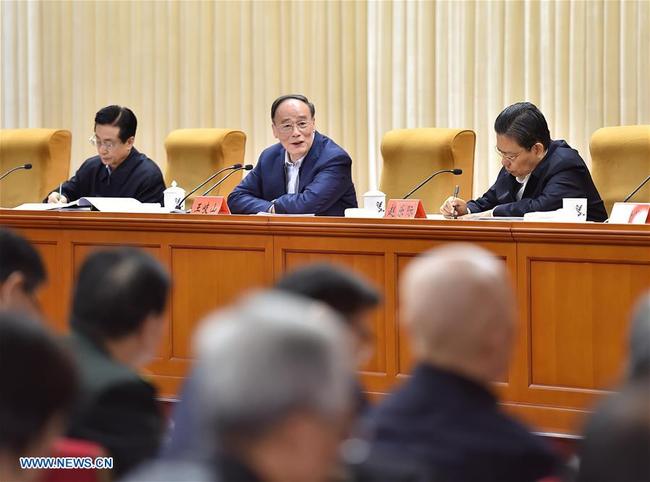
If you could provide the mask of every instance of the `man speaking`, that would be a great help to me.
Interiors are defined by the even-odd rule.
[[[346,208],[357,207],[356,195],[351,175],[351,158],[345,151],[330,139],[315,130],[315,107],[305,96],[292,94],[281,96],[272,103],[271,112],[273,134],[281,142],[264,150],[255,167],[242,181],[228,197],[228,205],[233,214],[254,214],[260,212],[284,214],[311,214],[342,217]]]
[[[607,219],[606,210],[585,163],[577,151],[573,149],[563,140],[551,140],[547,123],[543,115],[536,106],[528,102],[521,102],[509,106],[500,113],[495,122],[495,127],[497,142],[496,149],[501,158],[502,168],[493,186],[480,198],[468,202],[450,196],[440,208],[441,213],[448,216],[484,212],[489,216],[509,216],[520,217],[529,212],[556,210],[562,208],[562,198],[587,198],[587,220],[603,222]]]
[[[137,125],[137,120],[133,112],[128,108],[114,105],[100,109],[95,116],[94,134],[89,140],[97,149],[98,155],[86,160],[71,179],[63,183],[60,188],[51,192],[47,199],[49,203],[63,203],[76,200],[82,197],[130,197],[146,203],[163,203],[164,181],[161,171],[156,163],[135,149],[134,144]]]

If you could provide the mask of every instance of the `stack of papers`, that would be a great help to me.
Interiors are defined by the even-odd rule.
[[[172,210],[168,208],[161,207],[159,203],[143,203],[133,198],[84,197],[78,200],[67,203],[28,203],[17,206],[14,210],[21,210],[44,211],[50,210],[87,209],[95,210],[103,212],[120,213],[168,213]]]

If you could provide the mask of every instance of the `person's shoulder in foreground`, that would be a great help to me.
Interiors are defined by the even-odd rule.
[[[161,338],[164,325],[164,311],[169,289],[169,278],[163,267],[147,253],[132,249],[118,249],[96,252],[90,255],[81,267],[73,298],[70,345],[81,369],[81,394],[69,427],[69,436],[93,441],[105,447],[114,460],[115,473],[122,474],[144,460],[155,455],[160,443],[163,427],[163,421],[155,399],[156,392],[153,386],[138,375],[137,370],[151,359]]]
[[[587,166],[576,150],[572,149],[564,140],[552,141],[546,119],[536,106],[528,102],[519,102],[504,109],[495,120],[496,149],[501,159],[502,168],[496,181],[484,195],[468,202],[457,198],[448,198],[441,208],[441,213],[445,215],[487,212],[494,216],[513,216],[520,217],[529,212],[542,211],[552,211],[562,208],[562,198],[586,198],[588,203],[587,210],[587,219],[591,221],[606,221],[607,215],[604,204],[594,184]]]
[[[95,116],[94,134],[89,141],[96,147],[98,155],[87,159],[79,168],[73,177],[51,192],[45,201],[52,203],[63,203],[76,200],[82,197],[132,197],[142,202],[153,203],[163,203],[164,182],[161,170],[155,162],[135,149],[134,145],[137,126],[137,118],[129,108],[116,105],[112,105],[100,109]]]
[[[450,481],[535,481],[556,472],[556,459],[543,443],[517,422],[500,411],[490,383],[506,372],[515,328],[514,297],[503,263],[486,250],[470,245],[449,245],[420,256],[408,266],[400,285],[403,317],[417,364],[411,378],[399,389],[384,400],[368,418],[365,428],[374,449],[427,464],[433,472]]]
[[[279,143],[264,150],[255,167],[242,181],[229,196],[228,203],[232,213],[247,214],[266,212],[282,214],[308,214],[342,216],[346,208],[357,206],[356,194],[352,180],[350,156],[333,141],[315,130],[315,106],[303,95],[292,94],[283,96],[275,100],[271,108],[272,130]]]

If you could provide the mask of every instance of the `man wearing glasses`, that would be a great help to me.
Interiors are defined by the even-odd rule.
[[[98,155],[87,159],[79,168],[73,177],[48,195],[47,203],[63,203],[76,200],[82,197],[130,197],[146,203],[163,203],[164,180],[160,169],[156,163],[133,147],[137,124],[137,118],[129,108],[112,105],[98,111],[95,117],[95,133],[89,140],[97,149]]]
[[[356,195],[351,175],[351,158],[345,151],[330,139],[315,130],[315,106],[303,95],[284,95],[274,101],[271,108],[272,128],[274,136],[281,142],[263,151],[254,169],[241,182],[228,197],[229,208],[235,214],[254,214],[260,212],[284,214],[311,214],[342,217],[346,208],[357,207]]]
[[[468,202],[454,197],[448,198],[440,208],[441,213],[448,216],[483,213],[487,216],[507,216],[520,217],[529,212],[556,210],[562,208],[562,198],[587,198],[587,220],[601,222],[607,220],[607,213],[587,167],[580,155],[563,140],[551,140],[547,123],[543,115],[536,106],[528,102],[521,102],[509,106],[500,113],[495,122],[495,127],[497,142],[496,149],[501,158],[502,168],[495,183],[482,197]]]

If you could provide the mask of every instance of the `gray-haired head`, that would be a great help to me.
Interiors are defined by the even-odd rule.
[[[650,291],[648,291],[638,303],[632,321],[630,335],[629,377],[634,380],[643,378],[650,379]]]
[[[255,439],[295,412],[307,412],[335,420],[348,411],[351,401],[352,366],[349,341],[341,322],[334,313],[323,304],[276,291],[257,293],[245,299],[231,309],[217,313],[207,320],[197,334],[196,349],[198,357],[197,374],[202,412],[221,440],[235,436],[239,439]]]

